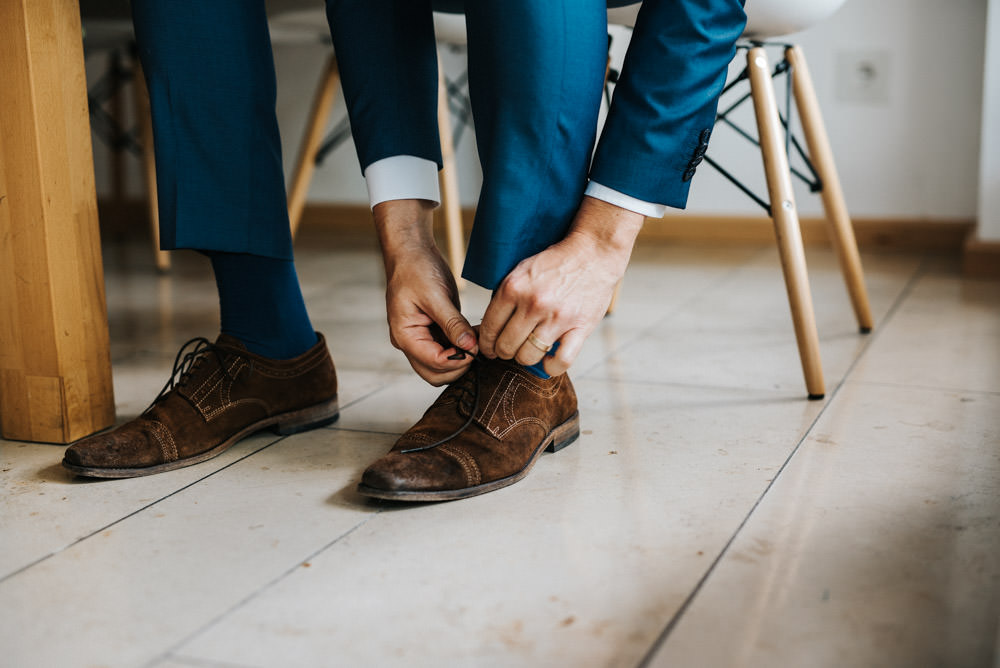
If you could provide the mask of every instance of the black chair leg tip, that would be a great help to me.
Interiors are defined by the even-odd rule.
[[[808,394],[808,399],[813,401],[817,400],[821,400],[825,398],[825,394]]]
[[[859,332],[862,334],[867,334],[871,333],[872,329],[873,328],[869,327],[862,326],[860,327],[859,328]]]

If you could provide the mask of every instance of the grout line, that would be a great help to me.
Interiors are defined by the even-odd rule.
[[[856,380],[851,382],[859,385],[863,385],[892,388],[899,388],[931,391],[961,393],[973,394],[991,396],[996,396],[1000,395],[1000,390],[967,389],[967,388],[912,384],[897,382],[862,380]]]
[[[7,574],[0,577],[0,584],[41,563],[122,522],[150,508],[167,499],[184,491],[205,480],[266,449],[287,438],[287,436],[277,436],[273,440],[219,468],[155,500],[150,502],[91,532],[46,555],[39,558]],[[106,480],[103,485],[113,481]],[[97,482],[89,484],[103,484]]]
[[[403,432],[389,432],[378,430],[330,426],[325,428],[330,431],[335,431],[366,434],[372,434],[399,437]]]
[[[383,509],[378,509],[349,529],[294,564],[283,572],[219,614],[196,631],[183,638],[146,664],[150,668],[160,661],[171,658],[177,650],[211,629],[230,615],[260,596],[298,570],[306,563],[311,561],[346,538],[365,525],[381,513]]]
[[[380,385],[376,388],[346,404],[340,406],[340,410],[342,411],[355,405],[385,390],[393,384],[401,380],[401,378],[391,382],[387,382]]]
[[[793,398],[797,399],[803,396],[804,392],[796,387],[772,387],[728,385],[715,385],[692,382],[661,381],[638,378],[616,378],[608,376],[589,376],[579,379],[579,383],[587,382],[612,383],[625,383],[633,385],[656,387],[670,387],[686,389],[702,389],[718,391],[744,392],[758,394],[768,394],[775,395],[775,398]]]
[[[822,407],[787,457],[718,554],[713,560],[684,601],[667,623],[638,664],[636,668],[648,668],[655,656],[664,645],[708,580],[714,572],[768,493],[777,482],[791,461],[808,438],[814,427],[827,411],[859,362],[874,342],[882,333],[902,304],[909,296],[918,280],[927,273],[927,259],[926,254],[915,271],[886,313],[882,323],[869,337],[845,373],[843,379],[835,386]]]
[[[223,662],[181,655],[172,655],[168,657],[164,656],[154,660],[156,661],[167,660],[193,668],[256,668],[248,664],[240,664],[228,662]]]

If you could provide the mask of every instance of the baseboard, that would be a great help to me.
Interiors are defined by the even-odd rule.
[[[867,249],[928,250],[957,253],[961,252],[964,242],[974,228],[973,221],[931,221],[911,219],[854,218],[852,224],[859,247]],[[713,216],[678,214],[659,219],[647,219],[640,235],[641,239],[677,240],[723,242],[770,243],[774,241],[774,228],[770,218],[762,217]],[[804,217],[799,220],[804,244],[830,245],[826,219],[815,217]]]
[[[971,238],[965,243],[963,257],[963,274],[968,277],[1000,280],[1000,241],[987,241]]]
[[[972,270],[987,274],[997,266],[996,242],[967,242],[975,226],[971,220],[938,220],[867,218],[854,218],[853,225],[859,247],[866,249],[929,251],[966,255]],[[768,217],[709,216],[681,213],[658,219],[647,219],[639,238],[640,242],[663,242],[680,241],[726,243],[771,243],[774,239],[773,225]],[[373,237],[371,212],[367,205],[314,203],[305,206],[299,236],[335,234],[344,235],[345,239],[370,241]],[[136,227],[148,235],[148,216],[141,202],[129,201],[115,203],[99,201],[102,232],[114,236],[136,233]],[[804,244],[829,245],[826,221],[817,217],[805,217],[800,220]],[[475,210],[466,207],[462,212],[466,230],[471,228]]]
[[[856,218],[852,222],[859,246],[868,249],[877,248],[907,250],[938,251],[958,254],[962,252],[966,239],[975,227],[971,220],[941,221],[937,220]],[[678,214],[659,219],[647,219],[639,237],[640,242],[677,241],[737,243],[770,243],[774,241],[773,222],[766,217],[709,216],[686,214]],[[302,221],[303,229],[321,226],[347,230],[371,225],[371,214],[367,206],[360,205],[312,204],[306,207]],[[800,220],[804,244],[829,244],[826,220],[808,216]],[[475,212],[472,208],[463,208],[462,215],[466,230],[470,230]]]

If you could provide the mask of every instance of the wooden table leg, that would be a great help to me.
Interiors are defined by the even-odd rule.
[[[0,106],[0,381],[0,434],[9,439],[67,443],[113,424],[114,414],[107,318],[98,225],[78,0],[4,0],[0,5],[0,84],[5,99]]]

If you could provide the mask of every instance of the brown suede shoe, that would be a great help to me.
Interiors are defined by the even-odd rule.
[[[543,381],[515,363],[478,357],[468,372],[444,391],[415,425],[402,435],[390,452],[375,462],[364,472],[358,492],[376,498],[407,501],[439,501],[460,499],[485,493],[513,484],[525,477],[543,450],[555,452],[576,440],[579,430],[576,394],[566,373]]]
[[[203,338],[189,340],[178,354],[171,378],[150,407],[139,417],[110,431],[83,439],[67,448],[62,465],[78,475],[102,478],[123,478],[149,475],[185,467],[217,456],[243,438],[268,427],[280,434],[290,434],[330,424],[338,418],[337,385],[334,366],[323,336],[319,334],[316,345],[300,356],[289,360],[275,360],[249,353],[237,339],[223,334],[214,344]]]

